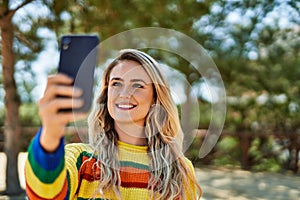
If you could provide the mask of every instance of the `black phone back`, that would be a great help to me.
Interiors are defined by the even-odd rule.
[[[66,74],[74,79],[74,86],[81,88],[83,92],[82,98],[84,99],[84,106],[78,109],[72,109],[73,111],[82,112],[86,112],[90,109],[92,101],[93,88],[94,84],[94,72],[97,61],[98,48],[99,40],[97,36],[91,35],[66,35],[61,38],[60,49],[60,59],[59,63],[58,72]],[[64,111],[69,111],[68,109]]]

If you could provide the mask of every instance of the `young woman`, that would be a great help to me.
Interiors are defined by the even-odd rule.
[[[73,81],[67,76],[60,74],[49,77],[45,93],[39,102],[40,116],[43,126],[30,144],[28,151],[28,157],[25,168],[26,180],[26,189],[29,199],[158,199],[199,199],[201,195],[201,189],[197,182],[191,162],[183,156],[181,149],[183,135],[181,130],[176,107],[171,98],[169,86],[159,69],[159,65],[152,57],[138,50],[127,49],[121,51],[119,55],[106,69],[103,76],[100,95],[88,119],[89,127],[89,144],[77,143],[64,145],[64,130],[67,123],[73,121],[73,113],[57,112],[61,108],[80,107],[83,102],[75,98],[81,96],[81,91],[69,85]],[[69,99],[61,99],[56,97],[60,95],[69,96]],[[84,114],[77,114],[77,119],[83,118]]]

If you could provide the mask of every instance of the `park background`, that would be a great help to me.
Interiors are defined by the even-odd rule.
[[[170,29],[180,32],[197,41],[214,61],[220,72],[226,91],[226,117],[222,133],[216,145],[208,155],[199,159],[199,150],[211,121],[211,111],[215,95],[208,96],[205,80],[188,62],[177,55],[158,50],[144,49],[150,54],[172,70],[171,85],[175,84],[181,95],[178,105],[179,110],[190,111],[191,115],[181,120],[183,127],[189,127],[189,123],[197,122],[197,130],[191,130],[195,139],[186,152],[186,156],[191,159],[200,174],[198,178],[204,189],[204,198],[219,199],[236,196],[240,199],[269,199],[297,199],[299,195],[299,160],[300,138],[300,1],[279,0],[269,1],[194,0],[180,1],[172,0],[146,1],[132,0],[128,1],[84,0],[65,1],[57,0],[0,0],[1,49],[0,102],[0,151],[7,155],[7,163],[5,177],[1,177],[5,182],[2,193],[12,197],[20,196],[24,192],[19,182],[17,159],[20,152],[25,152],[31,139],[41,124],[38,115],[37,102],[43,91],[47,75],[56,72],[58,61],[60,37],[65,34],[98,34],[102,41],[126,30],[145,27],[158,27]],[[257,178],[252,184],[257,184],[261,180],[279,176],[280,178],[253,188],[253,192],[262,196],[250,197],[246,190],[238,192],[238,185],[249,186],[253,177]],[[80,142],[77,131],[70,127],[66,142]],[[225,190],[219,189],[224,196],[217,196],[218,186],[234,184],[237,180],[236,186],[232,186]],[[278,180],[280,194],[275,192],[276,184],[272,188],[268,188]],[[197,96],[197,108],[190,103]],[[244,177],[247,183],[237,177]],[[195,114],[195,108],[201,117]],[[278,196],[269,196],[272,192]],[[287,180],[288,185],[282,180]]]

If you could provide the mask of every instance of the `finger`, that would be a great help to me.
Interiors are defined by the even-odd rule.
[[[62,98],[61,98],[58,98],[47,102],[39,101],[39,112],[40,116],[46,116],[53,115],[57,114],[59,110],[66,109],[70,109],[75,108],[73,109],[79,108],[83,106],[83,100],[81,99]]]
[[[52,87],[54,85],[67,85],[71,86],[72,82],[73,84],[73,80],[72,78],[67,76],[68,75],[60,74],[54,74],[56,75],[52,75],[48,76],[47,80],[47,84],[45,90],[44,94],[45,92],[46,94],[50,87]]]
[[[56,98],[56,99],[50,102],[49,104],[49,108],[53,108],[51,110],[55,112],[56,112],[61,109],[69,109],[73,108],[74,109],[79,108],[83,106],[84,102],[82,99],[66,98]]]
[[[87,113],[75,112],[71,112],[73,113],[69,113],[71,114],[70,119],[72,121],[68,121],[70,122],[79,121],[87,118]]]
[[[81,96],[83,92],[80,88],[75,87],[71,86],[59,85],[51,85],[45,90],[47,90],[44,95],[44,98],[49,100],[58,97],[56,96],[60,96],[71,97],[76,98]]]
[[[51,84],[64,84],[69,85],[73,83],[74,82],[73,78],[70,77],[64,74],[60,73],[57,74],[48,76],[48,78],[47,82]]]
[[[43,104],[44,102],[46,103],[58,97],[59,96],[61,96],[73,98],[77,98],[81,96],[83,92],[81,89],[72,86],[56,85],[52,85],[47,87],[44,94],[44,95],[39,101],[39,105]]]
[[[78,121],[85,119],[86,119],[87,115],[87,113],[70,112],[62,112],[57,114],[56,120],[59,120],[62,124],[66,124],[71,122]]]

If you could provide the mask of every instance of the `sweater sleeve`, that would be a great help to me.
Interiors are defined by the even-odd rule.
[[[41,128],[31,142],[28,149],[28,157],[25,166],[26,190],[27,195],[29,199],[63,199],[67,198],[68,192],[68,186],[67,171],[65,166],[64,151],[64,139],[62,138],[59,146],[55,152],[49,153],[44,150],[40,143],[40,139],[42,128]]]

